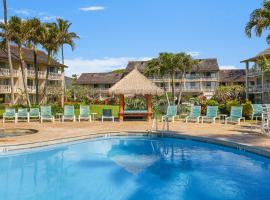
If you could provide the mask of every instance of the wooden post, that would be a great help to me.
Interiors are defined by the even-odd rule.
[[[246,65],[246,77],[245,78],[246,86],[245,90],[246,88],[246,99],[250,98],[249,97],[249,85],[248,81],[249,71],[249,63],[247,60]]]
[[[151,95],[146,95],[147,110],[147,121],[151,121],[152,119],[152,110],[151,99]]]
[[[119,105],[120,103],[119,110],[119,120],[121,123],[124,119],[124,95],[120,95],[119,100]]]

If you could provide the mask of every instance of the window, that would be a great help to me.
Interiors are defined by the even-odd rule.
[[[98,88],[100,86],[98,84],[94,84],[94,88]]]
[[[34,81],[31,79],[27,79],[27,85],[29,86],[33,86],[34,85]]]
[[[105,88],[110,88],[112,86],[109,84],[105,84]]]
[[[34,70],[34,68],[32,64],[27,64],[27,70]]]

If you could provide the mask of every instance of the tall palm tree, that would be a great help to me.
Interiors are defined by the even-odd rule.
[[[21,71],[23,80],[24,90],[25,93],[28,106],[30,107],[31,105],[27,88],[27,84],[25,68],[25,64],[24,57],[23,48],[28,40],[30,34],[27,26],[27,22],[16,16],[12,16],[9,20],[6,27],[8,29],[10,36],[12,42],[16,44],[19,52],[19,56]]]
[[[34,18],[27,20],[27,21],[29,32],[31,33],[28,42],[28,46],[33,49],[33,53],[34,61],[33,59],[35,74],[35,82],[36,96],[35,103],[38,104],[39,104],[39,87],[38,68],[37,62],[38,52],[38,45],[41,41],[41,34],[44,28],[44,27],[40,20],[36,18]]]
[[[63,20],[65,19],[58,18],[55,24],[55,26],[59,29],[60,33],[59,44],[60,42],[61,47],[62,65],[64,65],[64,46],[65,44],[69,45],[74,51],[75,46],[74,39],[79,39],[79,36],[74,32],[69,32],[69,30],[72,24],[67,20]],[[64,71],[64,67],[62,67],[62,94],[61,101],[62,107],[64,104],[64,95],[65,85],[64,80],[65,82]]]
[[[263,31],[268,30],[270,27],[270,2],[269,0],[265,0],[262,8],[256,9],[251,13],[249,22],[247,23],[245,28],[245,32],[248,37],[250,37],[252,36],[252,32],[254,29],[255,35],[259,37],[262,35]],[[267,41],[270,45],[270,33],[267,37]]]
[[[13,69],[13,67],[11,55],[10,42],[10,40],[8,32],[3,33],[5,34],[4,37],[6,41],[5,40],[6,44],[6,47],[8,55],[9,68],[10,72],[10,76],[11,92],[11,105],[14,105],[15,101],[14,94],[14,85],[13,72],[14,74]],[[8,22],[7,19],[7,5],[6,0],[3,0],[4,17],[4,23],[6,27]]]
[[[43,94],[43,101],[47,101],[47,89],[48,83],[49,71],[51,64],[53,54],[54,55],[56,55],[59,50],[61,44],[59,39],[60,37],[60,32],[55,23],[46,23],[41,33],[41,40],[40,42],[44,50],[45,49],[47,53],[47,70],[46,77]]]
[[[172,104],[175,105],[175,81],[176,73],[180,73],[181,80],[180,87],[177,104],[179,105],[182,93],[182,86],[186,72],[190,70],[193,66],[197,64],[197,61],[192,58],[191,56],[184,53],[172,54],[174,53],[160,53],[158,58],[155,58],[149,62],[148,63],[146,69],[146,73],[155,75],[160,76],[164,81],[164,77],[168,75],[170,77],[172,89]],[[165,83],[165,81],[162,82]]]

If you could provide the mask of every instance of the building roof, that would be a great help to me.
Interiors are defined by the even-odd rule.
[[[112,94],[121,95],[119,94],[126,95],[147,95],[147,94],[151,95],[155,95],[162,94],[163,91],[158,87],[153,82],[148,79],[135,68],[134,70],[133,70],[126,76],[109,89],[109,93]]]
[[[107,73],[82,73],[80,77],[79,78],[78,77],[77,84],[81,85],[98,84],[114,84],[118,82],[122,77],[122,73],[119,73],[109,72]]]
[[[223,83],[234,82],[232,83],[239,82],[245,82],[245,77],[246,73],[245,69],[230,69],[226,70],[220,70],[219,74],[220,82]]]
[[[33,50],[28,48],[23,48],[23,51],[25,62],[29,63],[33,63],[34,61],[34,59]],[[37,56],[37,60],[38,64],[42,64],[47,65],[48,57],[47,59],[47,55],[44,51],[40,51],[39,49]],[[11,47],[12,59],[15,60],[19,61],[19,51],[17,47],[12,45],[9,47]],[[3,60],[8,59],[8,55],[6,51],[7,50],[0,49],[0,59]],[[67,67],[58,62],[54,59],[52,59],[51,64],[55,66],[62,66]]]
[[[253,62],[261,58],[266,57],[264,58],[269,58],[270,56],[270,48],[268,48],[266,49],[255,56],[251,58],[246,59],[242,61],[241,62],[241,63],[246,62]]]
[[[214,58],[212,59],[198,59],[199,63],[199,65],[193,67],[192,71],[198,71],[202,72],[207,71],[219,71],[219,66],[217,61],[218,60]],[[135,68],[136,68],[142,73],[143,73],[145,68],[147,64],[147,61],[132,61],[130,62],[129,62],[125,71],[125,74],[127,74],[133,70]]]

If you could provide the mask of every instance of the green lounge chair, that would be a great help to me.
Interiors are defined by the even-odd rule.
[[[162,116],[162,121],[163,121],[167,120],[172,119],[172,122],[174,122],[175,118],[177,115],[177,106],[168,106],[167,109],[166,115]]]
[[[238,125],[240,125],[240,121],[243,120],[245,121],[245,119],[242,115],[243,107],[241,106],[232,106],[230,116],[225,119],[225,123],[226,125],[229,119],[231,122],[236,121],[238,122]]]
[[[44,120],[48,120],[54,122],[54,116],[52,114],[51,110],[51,106],[41,106],[41,118],[40,116],[41,124]]]
[[[188,120],[194,120],[199,123],[201,115],[201,106],[193,106],[191,110],[191,113],[189,117],[188,115],[185,119],[185,120],[187,124]]]
[[[253,111],[252,114],[251,118],[253,121],[255,117],[256,121],[256,125],[259,117],[260,118],[262,119],[263,109],[263,108],[262,104],[252,104]]]
[[[31,118],[36,119],[38,119],[39,121],[40,117],[40,113],[39,108],[30,108],[29,116],[29,120],[31,120]]]
[[[104,119],[111,119],[114,123],[114,116],[112,114],[112,110],[110,109],[103,109],[102,114],[102,121],[103,123]]]
[[[80,108],[80,114],[78,118],[79,122],[82,120],[89,120],[91,122],[92,120],[90,111],[89,106],[83,105],[81,105]]]
[[[30,119],[29,121],[29,116],[28,109],[26,108],[18,108],[17,119],[18,122],[21,118],[21,120],[26,120],[29,124]]]
[[[204,121],[208,121],[208,120],[213,122],[215,124],[216,119],[218,114],[218,106],[207,106],[207,111],[206,116],[202,116],[202,124]]]
[[[17,114],[14,108],[6,108],[4,113],[3,114],[3,123],[5,123],[6,119],[10,120],[14,120],[15,123],[17,123]]]
[[[74,112],[74,106],[71,106],[68,105],[64,106],[64,114],[62,118],[62,122],[64,122],[66,120],[73,120],[71,121],[76,122],[76,118]]]

